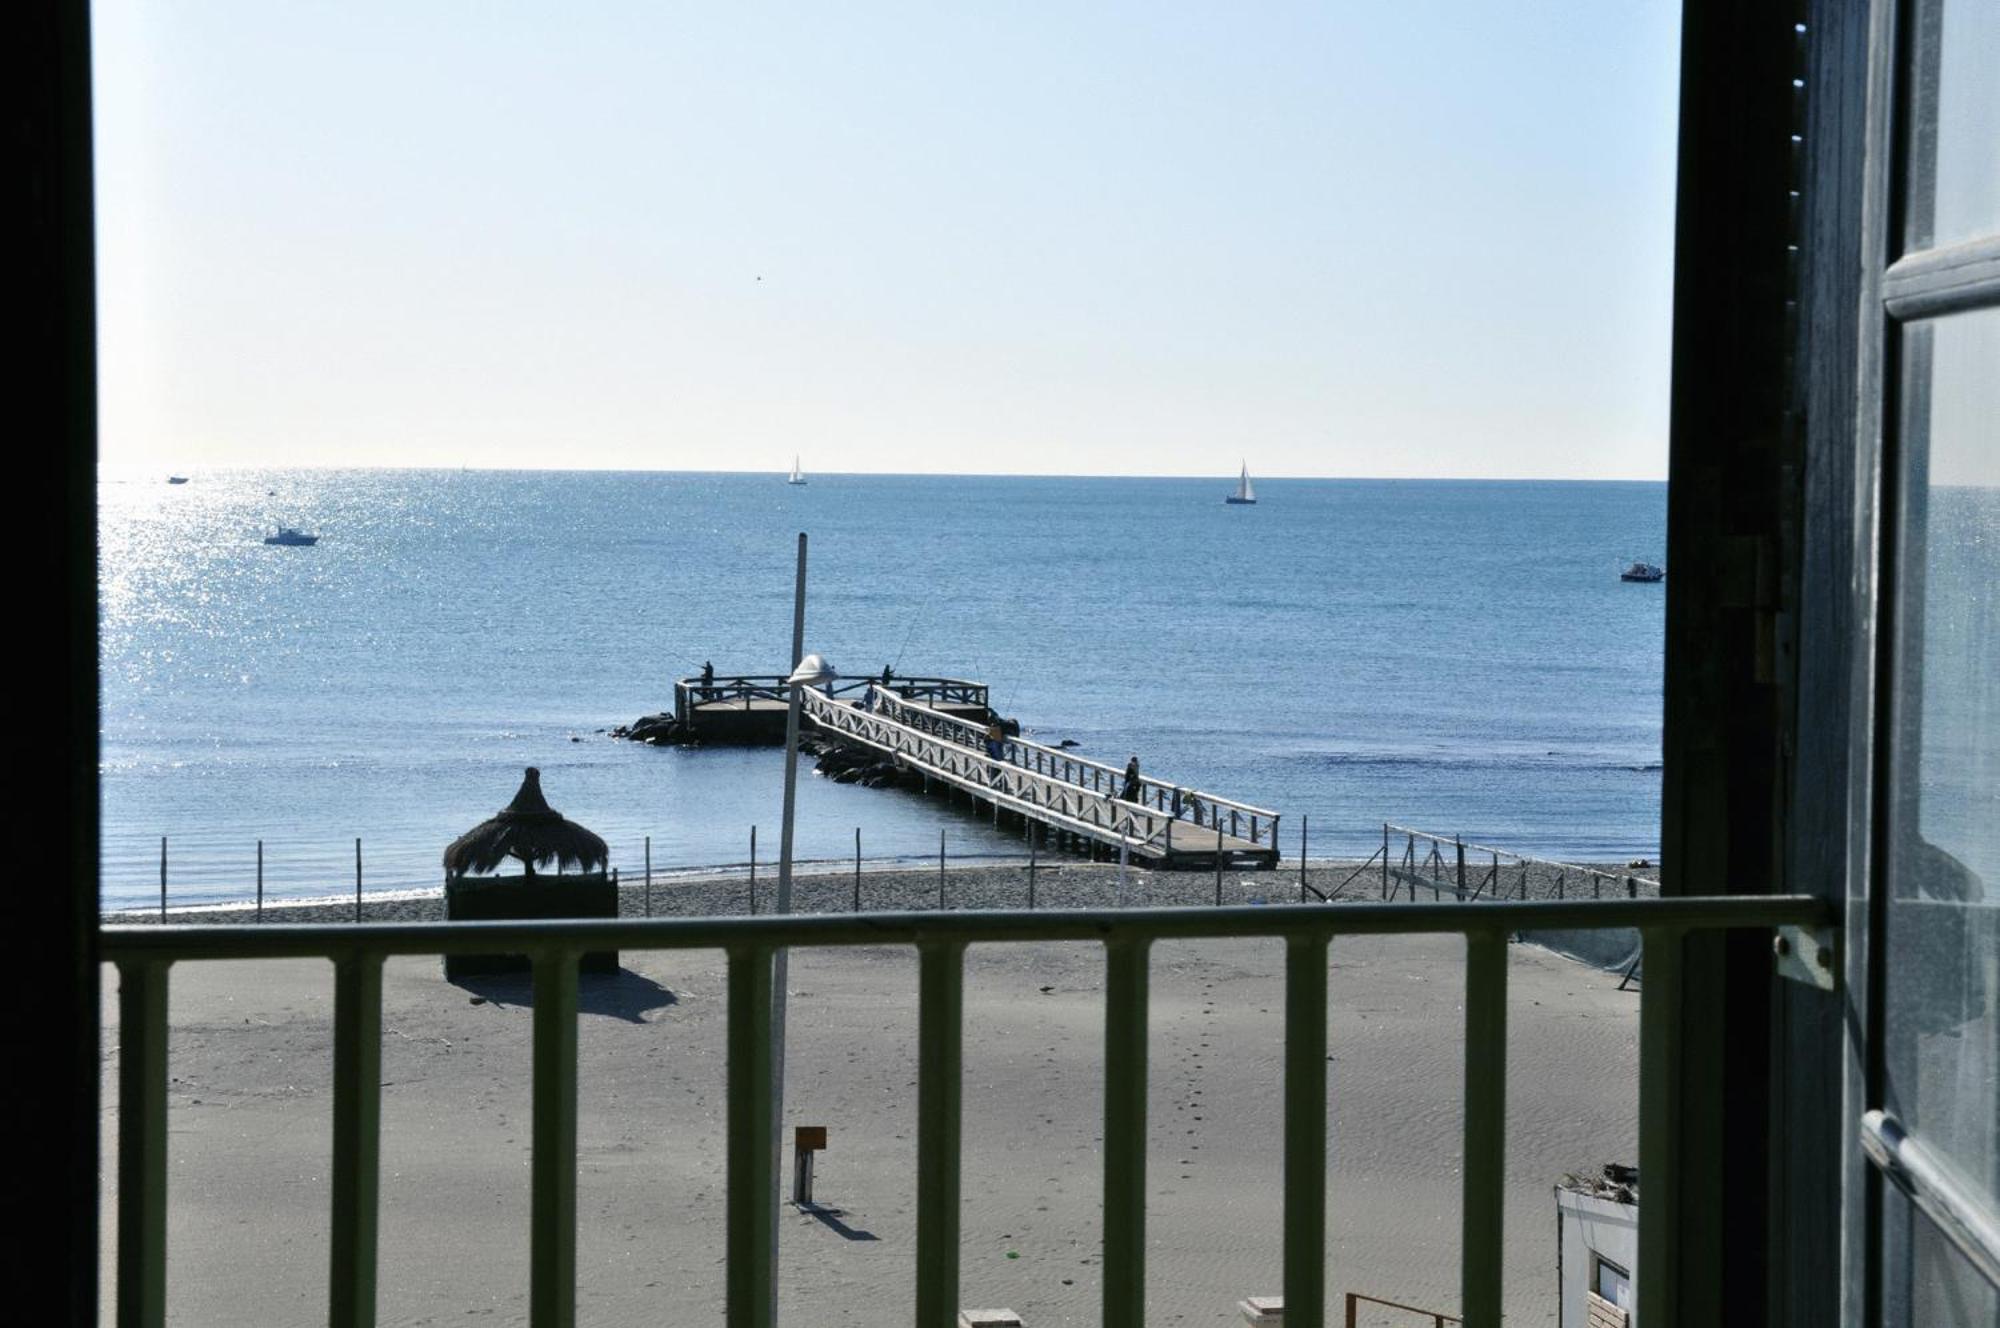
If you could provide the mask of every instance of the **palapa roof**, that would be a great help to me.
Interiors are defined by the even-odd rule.
[[[535,864],[556,860],[559,869],[603,867],[608,860],[608,850],[602,838],[550,808],[541,790],[538,769],[529,767],[514,798],[505,809],[452,842],[443,853],[443,866],[454,875],[491,872],[509,857],[522,861],[526,873],[532,875]]]

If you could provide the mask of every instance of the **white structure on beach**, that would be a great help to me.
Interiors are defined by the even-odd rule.
[[[1598,1173],[1566,1176],[1554,1189],[1558,1218],[1558,1328],[1638,1328],[1633,1311],[1638,1267],[1638,1180],[1636,1168],[1608,1164]]]

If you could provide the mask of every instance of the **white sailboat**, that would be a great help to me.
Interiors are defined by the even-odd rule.
[[[804,485],[808,482],[803,476],[800,470],[798,457],[795,453],[794,464],[787,482],[791,485]]]
[[[1236,492],[1227,496],[1225,502],[1232,505],[1254,505],[1257,501],[1251,479],[1248,473],[1246,461],[1242,468]]]

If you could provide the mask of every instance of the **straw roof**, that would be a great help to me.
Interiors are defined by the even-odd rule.
[[[529,767],[515,797],[505,809],[452,842],[443,853],[443,866],[453,875],[491,872],[509,857],[521,861],[525,875],[533,875],[535,864],[556,860],[559,870],[573,867],[582,870],[604,866],[609,856],[604,840],[550,808],[541,790],[538,769]]]

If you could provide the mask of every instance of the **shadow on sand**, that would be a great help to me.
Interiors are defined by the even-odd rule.
[[[579,978],[578,999],[579,1011],[635,1023],[646,1023],[646,1015],[654,1010],[675,1005],[679,1001],[674,992],[650,978],[622,968],[615,974],[582,974]],[[462,976],[450,982],[475,998],[501,1008],[513,1006],[533,1008],[533,980],[527,975]]]
[[[845,1210],[813,1204],[794,1204],[796,1210],[819,1221],[845,1239],[852,1241],[875,1241],[879,1239],[873,1232],[848,1226],[842,1219],[846,1215]]]

